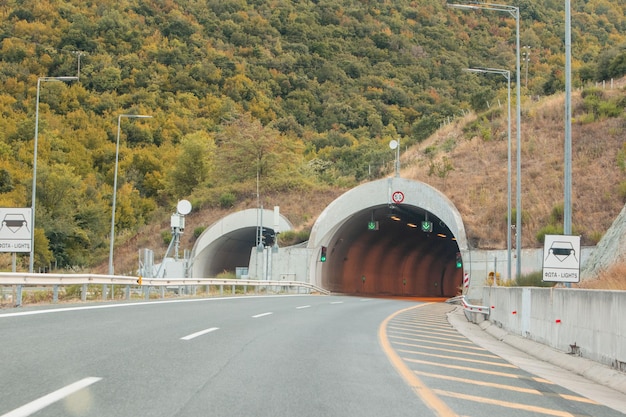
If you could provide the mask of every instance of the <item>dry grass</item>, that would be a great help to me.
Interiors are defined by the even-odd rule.
[[[426,182],[444,192],[455,204],[463,216],[468,235],[473,246],[481,248],[504,248],[506,243],[507,149],[506,123],[488,121],[497,128],[489,141],[477,136],[467,138],[462,131],[463,127],[476,119],[476,115],[469,115],[443,128],[425,142],[405,155],[403,176]],[[622,117],[585,124],[576,123],[576,115],[580,113],[582,100],[577,92],[573,97],[574,121],[572,128],[572,196],[574,233],[582,235],[582,245],[595,245],[622,209],[624,202],[617,192],[620,182],[626,180],[626,174],[618,168],[616,158],[626,140],[626,123]],[[536,234],[550,223],[550,216],[554,208],[562,206],[564,197],[564,96],[554,96],[536,103],[524,102],[522,115],[521,180],[522,195],[523,247],[541,247]],[[444,157],[451,161],[454,168],[445,179],[429,174],[430,161],[441,161]],[[512,205],[515,210],[516,168],[516,142],[515,119],[512,124]],[[444,151],[451,143],[457,143],[449,152]],[[624,90],[613,90],[613,94],[624,94]]]
[[[626,263],[621,263],[615,265],[600,273],[596,278],[583,281],[575,287],[589,289],[621,290],[626,290]]]

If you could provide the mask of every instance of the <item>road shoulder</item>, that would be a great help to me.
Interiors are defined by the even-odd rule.
[[[596,362],[580,357],[567,354],[516,335],[510,334],[498,327],[487,321],[477,325],[468,321],[465,316],[462,307],[458,307],[447,315],[451,325],[458,331],[473,342],[526,371],[530,372],[613,409],[626,414],[626,375]]]

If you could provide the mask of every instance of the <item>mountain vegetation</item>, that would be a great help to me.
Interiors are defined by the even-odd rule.
[[[515,73],[515,19],[510,14],[486,10],[460,11],[433,0],[409,1],[337,0],[333,1],[183,0],[62,1],[4,0],[0,4],[0,207],[29,207],[34,163],[34,131],[38,124],[35,252],[36,267],[88,268],[105,260],[108,250],[118,137],[120,141],[115,226],[117,243],[128,241],[141,229],[164,218],[182,197],[191,200],[195,210],[226,210],[262,195],[333,195],[362,181],[378,178],[390,172],[389,140],[399,137],[403,151],[422,148],[441,127],[477,112],[480,116],[467,124],[466,137],[502,141],[502,130],[495,129],[494,103],[506,102],[507,90],[503,77],[476,75],[463,70],[476,67],[503,68]],[[572,13],[573,82],[575,89],[620,77],[626,73],[626,1],[591,0],[574,3]],[[564,14],[562,2],[520,0],[512,5],[519,7],[523,94],[537,101],[564,90]],[[608,101],[599,93],[584,97],[589,121],[614,119],[617,139],[622,138],[624,99]],[[446,181],[459,163],[439,155],[428,160],[425,181]],[[469,141],[454,135],[445,138],[445,149],[462,149]],[[624,150],[607,168],[623,174]],[[472,241],[479,246],[499,245],[476,236]],[[78,80],[57,81],[47,77],[79,76]],[[136,119],[119,115],[150,115],[151,119]]]

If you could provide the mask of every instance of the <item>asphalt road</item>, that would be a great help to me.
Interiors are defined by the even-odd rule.
[[[0,417],[53,416],[258,416],[373,416],[478,416],[492,415],[529,417],[538,415],[611,417],[623,415],[524,371],[470,342],[450,326],[445,315],[452,307],[443,303],[426,304],[410,301],[331,296],[282,296],[102,305],[0,311]]]
[[[135,304],[99,309],[80,309],[43,314],[12,316],[0,313],[0,349],[3,358],[0,367],[0,417],[71,384],[81,383],[87,386],[39,411],[36,416],[327,416],[414,416],[425,407],[390,364],[378,341],[378,326],[390,313],[415,304],[406,301],[316,296],[282,296],[263,298],[211,299],[205,301]]]

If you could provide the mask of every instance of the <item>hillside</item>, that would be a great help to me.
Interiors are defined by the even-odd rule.
[[[507,142],[506,113],[496,110],[478,115],[473,113],[442,128],[422,143],[403,149],[400,176],[425,182],[445,193],[458,208],[464,220],[469,240],[473,247],[485,249],[506,249]],[[623,162],[626,157],[626,126],[624,115],[615,118],[589,117],[593,110],[577,90],[572,97],[573,118],[572,135],[572,192],[574,233],[582,235],[582,245],[596,245],[625,205],[626,195],[623,188],[626,172]],[[563,203],[564,95],[559,94],[536,101],[526,99],[523,103],[522,138],[522,179],[523,247],[542,247],[542,241],[537,237],[546,226],[554,226],[549,233],[561,233],[562,219],[557,216]],[[346,189],[335,188],[322,192],[318,191],[263,195],[261,201],[265,207],[280,206],[282,211],[298,229],[308,229],[323,209]],[[166,245],[155,237],[169,228],[169,217],[162,222],[146,228],[116,255],[116,261],[125,265],[125,270],[131,271],[137,264],[137,251],[145,246],[156,250],[157,260],[163,256]],[[182,239],[182,249],[192,249],[194,240],[192,229],[206,227],[232,211],[256,207],[256,200],[251,198],[230,209],[195,209],[186,220],[187,230]],[[607,102],[625,100],[626,92],[621,81],[613,89],[593,90],[595,95],[601,95]],[[488,140],[468,133],[477,121],[488,116],[487,123],[492,132]],[[512,132],[513,157],[512,204],[515,209],[515,122]],[[437,168],[447,164],[450,169],[445,176],[438,175]],[[393,175],[391,166],[387,174]]]
[[[257,179],[264,206],[281,205],[295,224],[308,228],[318,211],[343,189],[389,174],[389,140],[399,138],[403,147],[404,175],[426,180],[450,195],[466,216],[473,246],[496,247],[502,244],[503,211],[497,190],[503,183],[486,175],[502,175],[503,118],[495,103],[505,101],[506,89],[502,77],[480,77],[463,70],[474,67],[514,68],[517,33],[522,43],[525,99],[524,122],[536,119],[536,128],[522,126],[524,141],[524,245],[535,245],[537,230],[555,225],[558,217],[559,160],[554,142],[562,130],[557,121],[562,112],[543,102],[563,89],[563,5],[547,0],[517,0],[522,25],[518,34],[513,16],[492,11],[452,9],[439,0],[372,2],[350,0],[305,2],[228,0],[188,1],[124,0],[120,1],[48,0],[2,2],[0,27],[0,206],[31,207],[33,169],[36,164],[35,268],[90,269],[104,261],[108,254],[112,200],[116,195],[115,244],[149,248],[163,243],[160,233],[168,228],[169,213],[181,197],[191,200],[198,213],[198,227],[203,227],[222,212],[255,205]],[[626,75],[626,0],[575,3],[572,8],[573,83],[576,88]],[[614,182],[620,174],[620,161],[609,160],[622,134],[621,121],[626,102],[593,95],[582,98],[578,110],[580,164],[605,157],[604,171],[595,172]],[[613,214],[613,189],[600,191],[580,176],[576,199],[592,194],[594,201],[575,210],[576,222],[586,242],[598,241],[607,218]],[[597,123],[612,124],[601,142],[596,139]],[[537,161],[547,150],[555,157],[541,165]],[[150,119],[121,118],[120,115],[150,115]],[[18,268],[25,268],[29,257],[19,256]],[[544,185],[555,195],[542,195]]]

